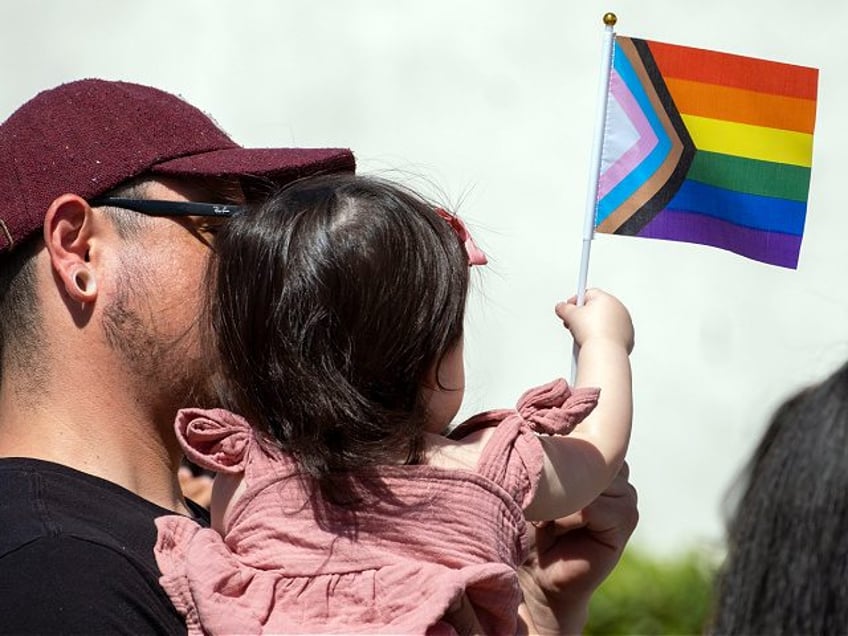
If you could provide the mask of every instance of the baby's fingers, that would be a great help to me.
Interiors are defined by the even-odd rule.
[[[576,297],[572,297],[566,301],[559,302],[555,307],[555,311],[557,315],[563,322],[566,327],[569,327],[569,319],[573,312],[577,310],[576,301]]]

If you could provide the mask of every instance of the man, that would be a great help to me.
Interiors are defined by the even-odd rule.
[[[38,94],[0,126],[0,294],[0,632],[182,632],[185,624],[160,587],[153,553],[155,516],[176,512],[205,520],[205,511],[183,498],[176,475],[181,457],[172,428],[175,411],[186,404],[213,406],[209,364],[200,354],[197,318],[204,284],[204,265],[217,226],[233,210],[226,206],[258,195],[266,182],[284,183],[309,174],[354,170],[354,156],[346,149],[241,149],[203,113],[175,96],[142,85],[82,79]],[[614,566],[636,522],[635,493],[623,473],[606,495],[583,513],[538,531],[538,553],[524,571],[527,621],[541,631],[580,630],[589,596]]]

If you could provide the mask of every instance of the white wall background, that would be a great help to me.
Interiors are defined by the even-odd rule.
[[[634,356],[636,415],[629,463],[640,494],[641,522],[632,544],[662,553],[718,544],[723,530],[719,510],[724,493],[764,427],[771,411],[789,392],[833,370],[848,354],[846,343],[848,249],[843,245],[848,224],[841,197],[844,166],[835,160],[848,139],[842,117],[846,110],[846,54],[840,30],[848,15],[843,1],[749,0],[529,1],[475,0],[0,0],[0,119],[40,90],[81,77],[98,77],[146,83],[179,94],[211,114],[240,144],[258,146],[348,146],[355,150],[361,172],[390,171],[460,205],[492,263],[479,277],[470,310],[466,349],[469,384],[464,412],[511,404],[523,388],[569,372],[570,341],[552,312],[554,303],[575,291],[597,85],[603,12],[616,11],[622,34],[791,62],[821,68],[817,126],[807,227],[797,272],[765,266],[713,248],[600,235],[593,243],[589,283],[615,293],[630,307],[638,332]]]

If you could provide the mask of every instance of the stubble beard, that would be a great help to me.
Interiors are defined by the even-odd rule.
[[[125,271],[120,276],[116,293],[104,310],[102,325],[107,342],[122,358],[135,386],[130,389],[142,403],[172,420],[178,409],[189,406],[208,406],[214,403],[209,373],[199,351],[197,321],[191,321],[181,332],[169,334],[151,307],[143,301],[147,296],[143,279],[135,276],[131,283]]]

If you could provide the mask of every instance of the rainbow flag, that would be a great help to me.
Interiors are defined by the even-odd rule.
[[[797,266],[808,200],[816,106],[818,73],[817,69],[616,35],[610,73],[595,222],[597,232],[691,242],[715,246],[766,263],[792,268]]]

